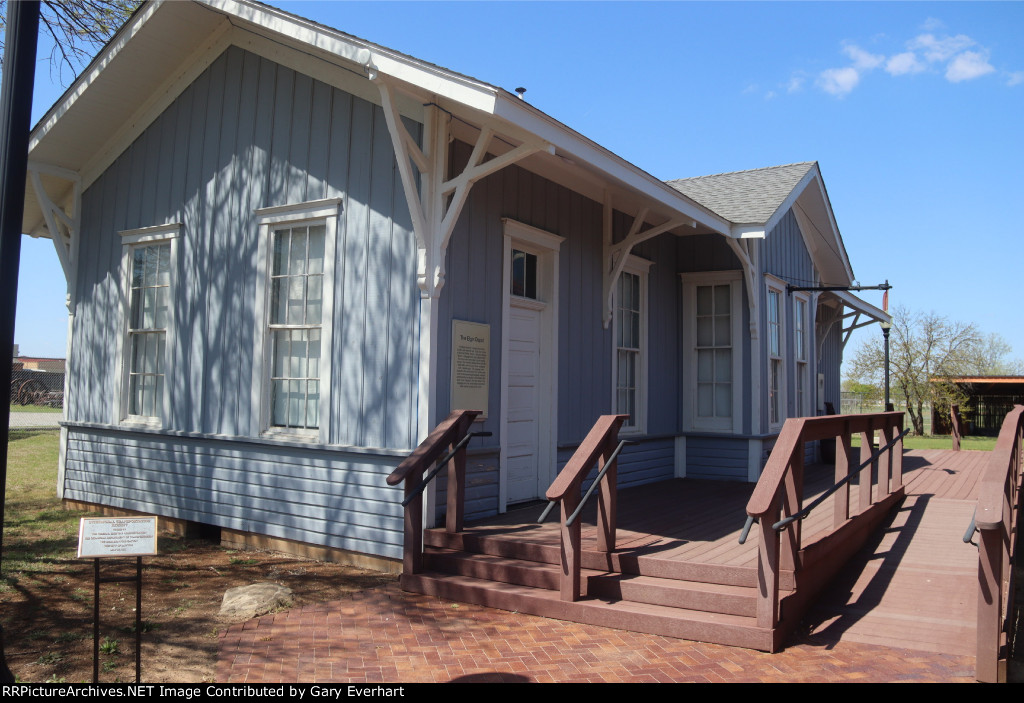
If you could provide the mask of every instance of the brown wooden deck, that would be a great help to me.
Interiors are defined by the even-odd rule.
[[[935,651],[972,654],[977,588],[977,550],[960,539],[970,521],[978,472],[988,452],[906,451],[904,459],[904,477],[908,498],[876,540],[876,552],[858,562],[821,601],[816,613],[814,631],[821,636]],[[596,508],[590,507],[583,525],[584,568],[589,570],[589,600],[626,608],[624,590],[610,598],[599,590],[604,581],[624,573],[638,575],[637,588],[647,576],[665,576],[687,582],[705,582],[710,592],[678,607],[713,610],[700,599],[740,597],[739,589],[756,586],[758,527],[754,525],[744,545],[737,544],[753,485],[704,480],[679,479],[619,491],[617,550],[610,556],[591,551],[596,539]],[[477,596],[466,600],[504,607],[523,595],[525,585],[558,588],[540,576],[525,576],[500,559],[510,557],[557,564],[559,529],[556,518],[541,526],[534,522],[544,505],[537,503],[491,519],[467,525],[461,535],[445,535],[443,531],[427,531],[425,542],[434,553],[431,570],[444,562],[463,578],[477,575],[472,568],[451,566],[455,557],[446,550],[469,549],[468,545],[486,545],[492,569],[505,570],[505,590],[500,597]],[[832,497],[809,516],[802,525],[804,545],[833,526]],[[819,464],[805,468],[805,504],[833,481],[833,467]],[[661,599],[654,598],[619,618],[631,625],[660,606]],[[721,623],[752,615],[746,605],[733,605],[726,615],[714,614]],[[410,588],[452,597],[465,583],[448,592],[408,579]],[[702,630],[680,630],[676,637],[711,639],[709,624]],[[856,510],[860,491],[856,484],[850,492],[851,509]],[[718,641],[763,648],[740,637]],[[792,574],[783,575],[783,589],[793,588]],[[554,614],[562,612],[552,603],[547,613]]]

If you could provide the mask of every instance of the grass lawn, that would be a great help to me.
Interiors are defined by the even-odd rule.
[[[908,435],[904,440],[904,449],[952,449],[952,440],[950,435],[926,435],[922,436]],[[962,438],[960,447],[965,450],[975,450],[990,451],[994,449],[996,442],[996,437],[975,437],[971,436]],[[854,435],[852,439],[852,446],[860,447],[860,435]]]
[[[28,405],[12,404],[10,407],[10,413],[47,413],[60,414],[63,412],[61,408],[49,407],[50,406]]]

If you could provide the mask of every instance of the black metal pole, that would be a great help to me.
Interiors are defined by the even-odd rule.
[[[884,394],[885,410],[888,412],[894,410],[890,400],[890,347],[889,343],[890,333],[890,327],[883,324],[882,329],[884,341]]]
[[[26,179],[28,148],[40,9],[38,0],[9,1],[7,5],[7,20],[2,81],[0,89],[0,389],[9,390],[11,379],[11,361],[13,357],[14,330]],[[0,506],[5,504],[9,415],[10,408],[8,403],[0,403]],[[0,681],[13,684],[15,678],[7,665],[4,650],[2,625],[0,626]],[[0,507],[0,561],[2,557],[3,522],[4,509]]]

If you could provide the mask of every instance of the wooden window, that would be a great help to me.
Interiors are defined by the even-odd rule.
[[[809,412],[809,363],[808,314],[809,302],[807,297],[796,295],[794,299],[794,354],[796,365],[795,391],[796,395],[796,410],[797,416],[807,416]]]
[[[326,227],[321,224],[277,228],[273,230],[273,254],[271,276],[271,298],[269,326],[272,365],[271,378],[271,408],[270,427],[318,429],[320,424],[320,363],[322,352],[323,277]]]
[[[166,386],[169,338],[172,329],[173,305],[172,273],[175,267],[177,237],[181,226],[174,224],[121,232],[123,248],[122,259],[125,304],[124,335],[120,344],[119,357],[122,361],[120,420],[160,426],[167,414],[167,395]]]
[[[334,244],[340,199],[267,208],[256,211],[260,232],[258,266],[262,276],[262,295],[258,298],[256,314],[262,329],[256,336],[254,352],[254,387],[260,390],[261,401],[253,409],[255,422],[265,432],[328,442],[331,325],[333,305]]]
[[[740,432],[742,427],[742,387],[738,381],[742,376],[742,273],[737,270],[681,274],[683,284],[684,336],[683,356],[684,360],[684,426],[688,429],[733,432]]]
[[[537,285],[537,271],[538,255],[520,250],[512,249],[511,295],[537,300],[538,296]]]
[[[616,413],[630,415],[623,425],[623,431],[641,432],[645,430],[647,389],[646,364],[647,331],[646,322],[647,272],[651,263],[638,257],[631,257],[619,277],[616,287],[613,327],[614,342],[613,377],[613,406]]]
[[[785,402],[784,398],[785,378],[785,370],[783,354],[784,348],[783,332],[784,328],[782,300],[783,290],[770,282],[767,293],[768,371],[768,395],[769,425],[773,427],[780,425],[785,418]]]

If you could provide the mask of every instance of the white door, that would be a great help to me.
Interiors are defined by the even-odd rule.
[[[546,487],[539,486],[539,458],[540,362],[541,356],[540,343],[541,309],[535,300],[524,301],[514,298],[510,302],[508,339],[507,420],[507,499],[510,504],[538,498]]]

